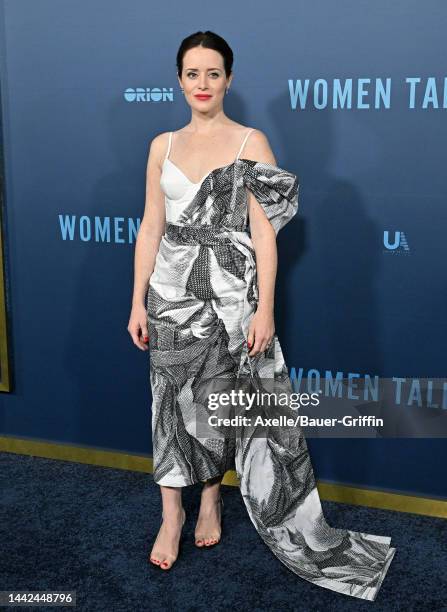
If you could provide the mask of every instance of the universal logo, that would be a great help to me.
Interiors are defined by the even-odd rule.
[[[383,250],[384,253],[401,254],[408,255],[410,254],[410,250],[407,239],[404,232],[400,231],[395,231],[393,237],[393,232],[389,232],[388,230],[384,230],[383,237],[383,244],[385,248]]]
[[[167,102],[165,101],[173,102],[174,96],[173,88],[156,88],[158,87],[150,88],[136,87],[138,88],[127,88],[124,93],[124,98],[126,102]]]

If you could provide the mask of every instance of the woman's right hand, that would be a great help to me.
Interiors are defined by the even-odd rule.
[[[147,314],[145,306],[142,302],[141,304],[133,304],[131,312],[129,322],[127,329],[134,343],[139,349],[144,351],[149,350],[148,341],[149,343],[149,338],[147,326]]]

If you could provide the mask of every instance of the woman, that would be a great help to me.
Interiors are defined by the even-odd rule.
[[[236,468],[244,501],[255,528],[277,557],[296,574],[321,586],[364,599],[374,600],[393,556],[390,538],[331,528],[324,519],[304,436],[300,430],[268,430],[265,436],[250,425],[237,435],[222,436],[205,429],[203,389],[218,379],[231,381],[273,379],[281,387],[291,390],[288,373],[274,328],[273,311],[277,262],[276,233],[296,214],[298,203],[298,176],[278,167],[265,134],[259,130],[242,126],[225,115],[222,102],[231,85],[233,54],[226,41],[212,32],[198,32],[183,40],[177,55],[178,80],[192,113],[190,123],[178,131],[158,134],[151,143],[147,168],[147,192],[146,207],[136,243],[133,305],[128,329],[137,348],[150,351],[150,376],[153,400],[152,417],[154,480],[160,485],[163,505],[162,523],[149,560],[164,570],[171,568],[178,555],[180,535],[185,518],[181,494],[183,486],[204,482],[195,534],[197,547],[218,544],[221,534],[221,481],[227,469]]]

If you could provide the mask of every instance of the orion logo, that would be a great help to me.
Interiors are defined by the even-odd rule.
[[[124,93],[124,98],[126,102],[158,102],[173,101],[173,88],[146,88],[138,87],[136,88],[127,88]]]
[[[383,239],[383,243],[385,248],[384,252],[393,253],[405,254],[409,254],[410,249],[404,232],[400,231],[395,231],[393,237],[393,233],[388,231],[389,230],[384,230]]]

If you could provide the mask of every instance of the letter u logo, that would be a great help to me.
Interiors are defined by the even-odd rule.
[[[384,234],[383,241],[384,245],[387,249],[394,250],[398,248],[400,244],[400,232],[395,230],[394,235],[394,240],[393,244],[390,243],[389,238],[389,231],[385,229]]]

